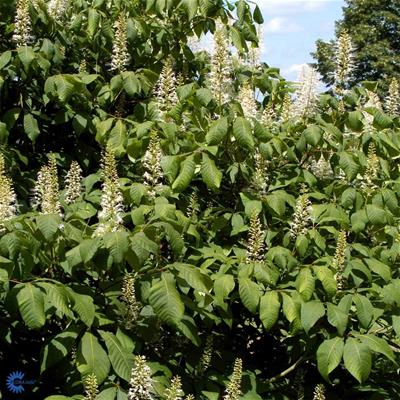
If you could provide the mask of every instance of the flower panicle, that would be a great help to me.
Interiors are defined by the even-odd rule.
[[[400,106],[400,91],[399,82],[396,78],[392,78],[391,82],[390,82],[388,94],[385,100],[385,106],[386,110],[389,114],[393,116],[397,116],[399,112]]]
[[[114,37],[112,54],[111,65],[111,70],[121,72],[125,71],[130,62],[130,56],[128,50],[127,25],[127,21],[125,15],[121,13],[117,19],[114,24]]]
[[[268,181],[268,177],[267,162],[257,149],[254,156],[254,161],[255,167],[252,179],[251,185],[257,192],[263,196],[267,193]]]
[[[325,392],[326,390],[324,384],[317,384],[314,390],[313,399],[314,400],[326,400]]]
[[[257,104],[254,98],[254,92],[251,86],[249,81],[246,81],[241,87],[238,94],[238,101],[242,108],[244,117],[248,119],[252,122],[255,117],[256,117],[257,113]]]
[[[145,170],[144,175],[144,183],[148,188],[148,193],[150,197],[154,199],[156,195],[157,191],[162,185],[163,177],[163,173],[161,165],[161,160],[163,156],[160,141],[156,133],[155,132],[151,134],[149,145],[147,149],[143,158],[143,166]]]
[[[242,371],[242,359],[240,358],[236,358],[234,365],[233,373],[227,386],[225,392],[225,396],[224,394],[223,400],[238,400],[242,393],[241,391]]]
[[[58,214],[62,216],[59,192],[59,184],[56,160],[53,154],[51,154],[47,165],[42,166],[38,173],[36,184],[34,190],[34,205],[39,207],[42,214]]]
[[[135,285],[136,279],[133,274],[126,274],[123,279],[122,288],[122,298],[126,306],[126,310],[125,319],[127,329],[131,329],[137,320],[139,315],[140,310],[140,306],[137,300],[136,295]]]
[[[333,178],[333,171],[330,163],[328,159],[327,161],[324,156],[321,153],[321,155],[317,162],[314,159],[311,165],[311,170],[315,176],[319,179],[324,180],[328,179]]]
[[[98,385],[97,376],[93,373],[89,375],[85,379],[84,383],[85,395],[84,400],[96,400],[97,396],[99,392]]]
[[[70,168],[65,178],[66,186],[65,202],[68,204],[74,203],[80,196],[82,191],[82,170],[78,162],[72,161]]]
[[[55,20],[59,22],[62,20],[66,13],[68,9],[69,4],[69,0],[50,0],[48,4],[48,12],[51,17]]]
[[[161,72],[160,76],[156,85],[156,96],[159,109],[163,115],[167,112],[178,103],[178,99],[176,90],[177,86],[177,78],[173,68],[173,61],[172,57],[168,57],[165,62]]]
[[[0,201],[0,222],[1,220],[0,227],[1,227],[3,221],[9,220],[16,215],[17,211],[17,200],[15,192],[13,187],[13,183],[6,173],[5,162],[4,156],[0,153],[0,194],[1,192]]]
[[[351,37],[347,30],[343,30],[339,36],[337,40],[336,46],[335,65],[335,82],[334,89],[337,95],[342,96],[343,95],[351,77],[354,69],[354,48]]]
[[[26,46],[33,42],[32,23],[32,19],[30,13],[30,8],[31,0],[18,0],[17,5],[16,12],[14,20],[14,33],[12,39],[17,47]]]
[[[184,393],[182,389],[182,385],[180,376],[176,376],[171,379],[170,387],[166,388],[165,395],[164,394],[165,400],[182,400]]]
[[[345,285],[345,279],[343,275],[344,271],[345,261],[345,255],[347,247],[347,233],[345,230],[341,230],[338,237],[335,253],[332,263],[333,270],[336,271],[335,278],[337,285],[337,290],[343,290]]]
[[[290,225],[290,235],[294,240],[300,235],[305,235],[308,231],[309,226],[311,222],[311,203],[304,187],[300,190],[303,192],[298,198],[296,202],[293,218],[293,220]]]
[[[152,394],[153,386],[153,382],[151,376],[151,371],[147,363],[146,357],[138,355],[139,356],[135,356],[134,362],[134,366],[131,372],[130,387],[128,393],[127,400],[152,400],[153,398]]]
[[[304,65],[300,74],[299,79],[299,83],[297,89],[295,93],[295,99],[292,105],[292,109],[291,114],[293,117],[302,118],[311,117],[315,112],[317,108],[317,103],[318,95],[317,90],[319,82],[316,70],[312,67],[308,65]]]
[[[205,346],[199,362],[199,373],[202,374],[210,367],[211,363],[214,346],[214,339],[212,335],[208,335],[210,336],[207,336]]]
[[[231,96],[232,88],[232,77],[233,69],[232,58],[229,49],[229,41],[225,29],[219,23],[213,37],[214,41],[213,53],[211,59],[211,68],[209,76],[210,87],[219,106],[220,106],[228,102]]]
[[[102,161],[102,176],[103,182],[102,186],[101,209],[98,215],[99,224],[93,235],[99,237],[104,235],[105,233],[118,231],[121,227],[123,221],[122,217],[124,209],[123,204],[123,197],[120,188],[119,179],[117,171],[117,166],[115,158],[111,149],[107,146],[103,154]]]
[[[250,221],[250,226],[248,234],[247,245],[247,253],[246,262],[249,263],[260,261],[264,259],[265,246],[264,241],[265,232],[264,231],[260,219],[259,219],[257,211],[254,211],[251,216]]]
[[[362,190],[368,195],[375,191],[377,189],[377,185],[375,183],[378,177],[379,173],[379,159],[376,153],[376,148],[374,143],[370,143],[368,150],[367,161],[367,166],[365,171],[361,179],[361,183],[360,185]]]

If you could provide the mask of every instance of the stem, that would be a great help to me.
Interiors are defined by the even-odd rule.
[[[266,379],[266,383],[272,383],[284,377],[296,369],[304,360],[304,356],[301,356],[297,361],[285,370],[283,371],[277,375],[267,380]]]

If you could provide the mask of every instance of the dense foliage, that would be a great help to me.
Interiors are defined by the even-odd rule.
[[[400,78],[399,64],[400,36],[400,2],[396,0],[381,1],[377,0],[346,0],[346,5],[343,9],[343,18],[335,24],[338,36],[345,28],[349,33],[354,45],[354,59],[355,69],[352,78],[352,82],[373,81],[380,81],[383,89],[387,89],[389,79],[393,77]],[[313,55],[316,61],[315,66],[326,84],[332,84],[334,80],[333,74],[334,70],[335,41],[328,41],[318,40],[316,44],[317,49]]]
[[[327,399],[393,399],[400,391],[397,373],[400,328],[399,221],[400,171],[396,162],[400,156],[398,97],[391,96],[390,114],[382,111],[371,84],[345,92],[343,99],[327,95],[315,96],[306,84],[299,88],[292,104],[288,85],[275,70],[257,62],[256,23],[262,23],[260,12],[241,0],[233,4],[220,0],[82,0],[49,2],[20,0],[17,8],[8,2],[0,4],[0,142],[3,156],[0,160],[0,270],[1,292],[0,356],[3,374],[20,369],[35,380],[32,398],[105,400],[150,398],[179,399],[192,393],[195,399],[225,400],[244,399],[282,399],[313,398],[322,400],[325,382]],[[195,51],[193,39],[209,32],[214,34],[215,52]]]

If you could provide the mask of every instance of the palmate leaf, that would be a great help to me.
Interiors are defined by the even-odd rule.
[[[149,302],[160,319],[170,325],[178,325],[184,314],[184,306],[179,293],[176,288],[174,276],[168,272],[163,272],[161,275],[161,280],[156,283],[151,287],[149,295]]]
[[[258,284],[252,281],[248,278],[239,278],[239,292],[240,298],[244,306],[250,311],[255,314],[257,312],[260,300],[261,293],[260,292],[260,288]]]
[[[222,118],[212,122],[210,126],[209,130],[206,136],[206,140],[207,144],[212,145],[216,145],[221,144],[222,139],[223,140],[227,133],[228,129],[228,121],[226,117],[222,117]]]
[[[278,319],[281,305],[279,293],[275,291],[268,291],[260,298],[260,318],[266,330],[269,331],[276,323]]]
[[[233,134],[237,141],[240,146],[247,150],[254,150],[254,141],[251,127],[250,123],[246,118],[242,117],[238,117],[234,123],[233,128]]]
[[[203,153],[202,158],[201,168],[201,172],[203,180],[206,184],[211,190],[215,190],[219,188],[221,183],[222,177],[222,172],[216,167],[215,163],[207,154]]]
[[[104,246],[108,249],[113,260],[117,264],[122,263],[127,252],[129,246],[128,233],[124,231],[118,231],[116,232],[111,232],[104,234],[103,239]]]
[[[360,384],[366,381],[369,376],[371,369],[371,353],[369,347],[364,343],[360,343],[356,338],[349,337],[346,342],[344,348],[344,352],[343,356],[344,364],[346,368],[357,380]]]
[[[172,185],[172,189],[177,192],[181,192],[188,187],[194,175],[196,165],[193,156],[189,156],[182,162],[180,167],[180,171],[177,177]]]
[[[109,332],[103,331],[99,331],[100,334],[105,342],[108,352],[109,357],[113,368],[118,375],[120,377],[129,383],[132,368],[133,366],[133,357],[132,352],[125,348],[116,336]]]
[[[52,240],[55,235],[59,229],[61,225],[61,219],[59,215],[55,214],[44,214],[42,215],[38,215],[36,218],[36,223],[39,229],[39,230],[44,237],[48,241]]]
[[[93,373],[96,375],[98,383],[101,384],[105,380],[109,373],[110,367],[110,362],[106,352],[100,344],[96,336],[89,332],[86,332],[82,337],[79,344],[77,354],[77,367],[80,373],[84,376]]]
[[[325,309],[323,304],[319,301],[315,300],[316,301],[311,301],[301,304],[301,322],[304,329],[308,335],[309,330],[314,326],[317,321],[325,315]]]
[[[24,130],[26,134],[32,142],[35,142],[37,138],[40,134],[40,130],[36,118],[31,114],[25,114],[24,117]]]
[[[17,301],[20,313],[25,323],[29,328],[34,329],[40,328],[44,325],[46,320],[44,308],[44,291],[38,287],[31,283],[27,283],[16,287],[17,289],[21,288],[17,294]]]
[[[344,342],[343,338],[336,337],[332,339],[324,341],[319,347],[317,351],[317,362],[318,370],[323,378],[329,381],[329,374],[339,365],[342,358],[344,347]]]

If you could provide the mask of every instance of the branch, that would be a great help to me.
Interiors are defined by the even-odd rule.
[[[296,369],[304,360],[304,356],[301,356],[297,361],[285,370],[280,373],[277,375],[271,378],[266,380],[266,383],[272,383],[284,377]]]

